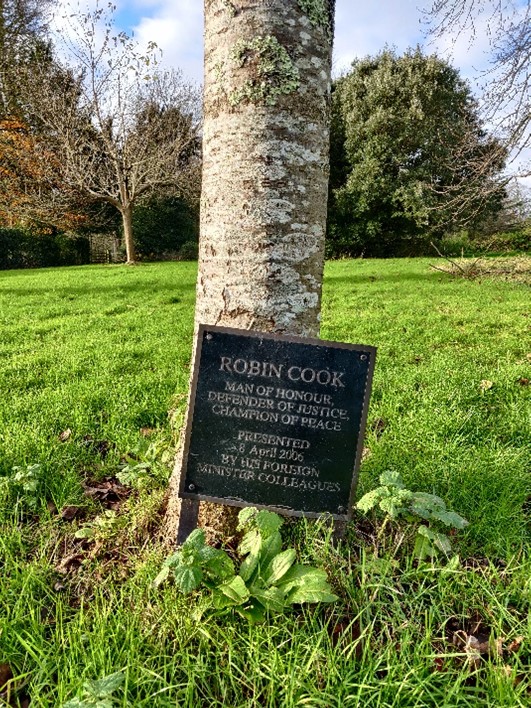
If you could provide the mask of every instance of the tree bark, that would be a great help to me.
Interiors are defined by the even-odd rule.
[[[330,80],[334,0],[233,0],[205,0],[205,62],[203,160],[199,265],[195,323],[218,325],[318,337],[327,203],[328,177]],[[182,460],[178,457],[170,484],[170,493],[166,521],[166,537],[174,540],[180,505],[177,496]],[[201,504],[200,523],[211,528],[234,516],[232,508]]]
[[[125,205],[120,210],[122,218],[124,240],[126,251],[126,264],[132,264],[136,263],[136,253],[133,236],[132,217],[132,205]]]

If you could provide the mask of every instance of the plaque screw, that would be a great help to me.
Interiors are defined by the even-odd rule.
[[[346,510],[345,511],[345,507],[341,506],[339,506],[338,509],[338,514],[344,514]]]
[[[209,340],[211,340],[213,338],[212,334],[208,333],[206,335],[206,339]]]
[[[367,355],[363,354],[360,356],[360,360],[364,361],[367,360]]]
[[[188,490],[192,492],[196,489],[195,485],[193,484],[189,484],[188,486]]]

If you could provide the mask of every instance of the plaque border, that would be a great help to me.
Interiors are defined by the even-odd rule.
[[[215,325],[199,324],[195,340],[195,352],[188,405],[181,468],[181,476],[178,494],[179,498],[210,502],[243,508],[252,507],[274,511],[280,514],[297,517],[318,518],[325,516],[343,522],[351,520],[365,435],[377,348],[369,345],[361,345],[279,333],[264,332],[248,329],[241,329]],[[352,350],[370,353],[369,362],[363,398],[357,445],[347,512],[343,514],[333,514],[329,512],[308,512],[295,510],[290,507],[275,506],[246,502],[228,497],[219,498],[195,493],[185,490],[188,462],[188,458],[192,432],[200,364],[204,335],[210,332],[235,335],[258,339],[267,339],[285,342]]]

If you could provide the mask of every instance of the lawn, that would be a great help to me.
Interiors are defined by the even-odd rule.
[[[386,707],[527,706],[531,698],[529,613],[531,565],[528,552],[531,444],[531,318],[529,286],[488,277],[467,281],[430,269],[430,259],[340,261],[326,264],[321,335],[324,339],[374,345],[378,350],[359,495],[377,486],[380,473],[396,469],[410,490],[435,493],[471,523],[451,538],[456,556],[419,564],[412,555],[412,524],[392,521],[378,537],[382,517],[356,513],[343,541],[332,543],[329,523],[285,522],[284,540],[296,547],[300,559],[326,569],[339,601],[333,605],[303,606],[254,626],[237,616],[215,614],[206,594],[180,595],[172,582],[153,587],[165,555],[158,538],[164,492],[183,416],[190,363],[196,267],[191,263],[148,264],[137,267],[97,266],[0,272],[0,704],[58,707],[78,697],[78,705],[92,705],[83,683],[121,672],[124,681],[111,693],[118,706],[263,706]],[[126,463],[131,474],[127,485],[116,478]]]

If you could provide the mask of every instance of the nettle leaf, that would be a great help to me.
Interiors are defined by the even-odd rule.
[[[285,609],[286,605],[284,598],[284,593],[279,588],[273,587],[265,589],[253,586],[250,591],[253,598],[256,598],[264,607],[267,610],[275,612],[281,612]]]
[[[268,585],[273,585],[279,582],[280,580],[295,562],[296,557],[296,553],[294,549],[287,549],[274,557],[269,565],[265,570],[262,576],[264,581]]]
[[[380,508],[389,515],[393,519],[397,518],[404,509],[402,501],[398,498],[394,496],[388,496],[388,497],[381,499],[379,503]]]
[[[166,565],[161,570],[153,581],[153,586],[157,588],[158,587],[168,578],[170,571],[170,567]]]
[[[166,558],[163,565],[169,567],[176,567],[182,564],[183,560],[181,551],[178,551],[167,558]]]
[[[277,514],[273,512],[265,510],[259,510],[255,519],[256,526],[264,538],[266,538],[278,531],[283,524],[282,518]]]
[[[370,491],[361,497],[356,504],[356,508],[365,513],[369,511],[379,504],[380,500],[385,496],[388,495],[388,490],[380,487]]]
[[[234,564],[232,560],[225,551],[205,546],[200,553],[200,557],[203,562],[203,567],[205,571],[209,576],[219,580],[224,581],[235,575],[235,571]]]
[[[241,510],[238,515],[238,525],[237,530],[241,531],[245,529],[246,527],[250,527],[254,525],[252,522],[257,513],[257,509],[253,507],[246,507]]]
[[[447,555],[451,554],[451,544],[449,539],[445,534],[438,532],[423,525],[421,525],[417,531],[418,534],[428,539],[433,545],[433,546]]]
[[[97,680],[89,680],[84,683],[84,687],[87,692],[88,693],[97,698],[106,698],[121,686],[124,680],[124,674],[121,672],[117,672]]]
[[[174,569],[175,580],[179,590],[185,594],[188,594],[197,588],[203,579],[203,573],[200,567],[195,565],[180,565]]]
[[[204,547],[206,542],[206,535],[204,530],[197,528],[192,531],[183,544],[182,549],[187,551],[192,550],[198,551]]]
[[[404,484],[401,477],[400,473],[395,470],[385,470],[380,476],[380,481],[381,485],[386,486],[390,486],[402,489],[404,488]]]
[[[444,510],[446,511],[434,512],[433,514],[433,518],[441,522],[447,526],[450,526],[457,529],[462,529],[469,525],[469,523],[466,519],[455,512]]]

